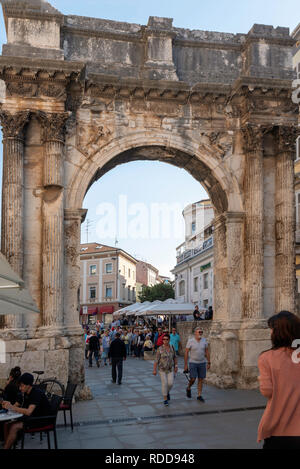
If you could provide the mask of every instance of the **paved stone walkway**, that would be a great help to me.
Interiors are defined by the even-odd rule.
[[[86,368],[86,381],[92,390],[94,397],[92,401],[78,402],[73,406],[75,427],[73,434],[69,427],[63,428],[63,414],[59,413],[58,424],[58,443],[60,449],[92,449],[96,448],[119,449],[188,449],[261,448],[256,442],[257,429],[266,401],[257,391],[223,390],[208,386],[204,387],[203,394],[206,404],[196,401],[197,391],[195,385],[192,394],[192,400],[186,397],[185,390],[187,382],[183,372],[183,360],[179,358],[179,372],[172,391],[170,407],[164,408],[161,392],[160,378],[152,375],[153,363],[129,357],[124,364],[124,378],[121,386],[111,383],[111,368],[102,366],[99,370],[94,364],[93,368]],[[39,438],[26,439],[26,448],[46,448],[46,437],[40,445]]]

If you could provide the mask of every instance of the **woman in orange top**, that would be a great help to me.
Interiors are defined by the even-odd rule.
[[[260,355],[258,362],[259,372],[260,390],[263,395],[269,399],[258,429],[258,442],[264,440],[264,449],[300,449],[300,348],[296,352],[295,348],[300,344],[300,319],[292,313],[283,311],[269,319],[268,325],[271,329],[271,334],[272,348]],[[298,343],[294,342],[298,339]]]

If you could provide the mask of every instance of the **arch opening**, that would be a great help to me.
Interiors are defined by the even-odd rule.
[[[112,169],[121,164],[136,161],[158,161],[167,163],[186,170],[195,179],[200,183],[207,192],[211,200],[215,210],[216,215],[222,214],[228,210],[228,198],[225,191],[211,169],[197,157],[190,154],[179,149],[156,145],[143,145],[123,151],[112,158],[107,162],[98,168],[88,183],[85,195],[94,182],[98,180],[105,174]]]

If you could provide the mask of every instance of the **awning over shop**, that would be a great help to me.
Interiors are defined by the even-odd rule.
[[[97,315],[98,313],[98,307],[93,306],[89,306],[88,309],[88,315]]]
[[[108,306],[103,306],[99,307],[99,313],[107,313],[112,314],[114,311],[114,306],[110,306],[112,305]]]
[[[94,315],[98,314],[98,307],[94,306],[83,306],[82,308],[81,306],[80,313],[82,315]]]
[[[35,313],[40,313],[29,292],[25,287],[24,281],[15,273],[4,256],[0,253],[0,315]]]

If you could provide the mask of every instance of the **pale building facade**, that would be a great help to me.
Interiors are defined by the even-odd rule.
[[[162,282],[161,281],[159,275],[159,270],[150,264],[144,261],[138,261],[136,267],[136,274],[137,278],[136,279],[137,301],[139,301],[139,296],[142,290],[143,285],[150,287]]]
[[[95,320],[103,320],[107,323],[111,320],[111,316],[113,312],[122,307],[135,302],[136,298],[136,260],[123,250],[96,243],[90,243],[80,245],[80,310],[81,322],[84,324],[97,322]]]
[[[210,200],[205,200],[189,205],[184,209],[183,214],[185,222],[185,242],[177,248],[177,264],[173,271],[175,278],[175,298],[183,302],[197,304],[199,307],[206,308],[213,306],[214,300],[214,278],[213,271],[214,267],[213,248],[213,227],[212,223],[214,218],[213,208]]]

